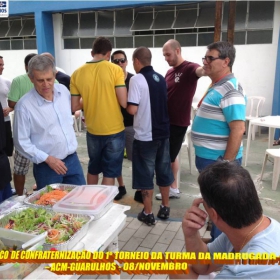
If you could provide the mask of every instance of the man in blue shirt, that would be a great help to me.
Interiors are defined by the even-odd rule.
[[[14,143],[18,152],[33,162],[33,171],[38,190],[49,184],[56,183],[63,183],[79,185],[85,184],[85,180],[82,168],[76,153],[77,146],[77,142],[73,126],[73,119],[71,113],[70,93],[64,85],[54,83],[55,79],[56,70],[54,62],[48,57],[43,55],[36,55],[30,61],[28,65],[28,75],[35,87],[32,89],[19,100],[15,109],[14,132]]]
[[[242,87],[232,72],[232,68],[235,58],[235,49],[233,45],[228,42],[216,42],[207,46],[207,51],[203,61],[203,67],[205,75],[209,76],[212,82],[205,96],[199,103],[198,109],[192,125],[192,140],[194,145],[196,158],[196,167],[200,173],[206,166],[218,160],[229,161],[237,160],[241,165],[243,148],[242,139],[245,129],[246,101],[245,93],[243,91]],[[220,233],[213,224],[211,234],[214,240]]]
[[[202,198],[196,198],[189,209],[187,210],[183,219],[182,225],[185,241],[186,251],[205,256],[202,260],[188,266],[188,274],[176,274],[170,275],[170,279],[214,279],[257,279],[279,279],[280,271],[279,260],[275,259],[280,255],[280,225],[278,221],[264,215],[262,207],[253,181],[248,171],[240,166],[237,162],[223,162],[219,161],[207,167],[199,174],[198,181]],[[206,245],[200,237],[199,230],[205,225],[207,216],[214,222],[223,233],[212,242]],[[276,263],[268,265],[269,256],[274,256]],[[249,260],[264,260],[261,265],[257,265]],[[228,253],[231,253],[231,258],[218,258],[219,253],[224,256],[230,256]],[[246,261],[251,263],[246,265]]]

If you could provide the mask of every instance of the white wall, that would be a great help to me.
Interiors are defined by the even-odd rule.
[[[233,72],[240,82],[248,96],[257,95],[267,97],[262,111],[262,115],[267,115],[271,114],[275,75],[280,21],[280,1],[275,1],[273,42],[272,44],[246,45],[236,45],[236,59],[233,68]],[[63,68],[70,75],[80,66],[91,59],[90,49],[78,50],[62,50],[62,41],[59,32],[56,36],[56,61],[58,66]],[[202,64],[201,58],[205,55],[206,47],[183,47],[182,50],[183,57],[187,60]],[[156,71],[164,75],[169,68],[163,57],[161,48],[155,48],[150,50],[152,51],[152,65]],[[199,101],[210,83],[209,77],[202,77],[199,81],[194,101]],[[134,73],[132,62],[132,54],[134,49],[125,49],[128,59],[127,71]],[[54,24],[59,27],[55,30],[61,32],[61,15],[54,15]]]
[[[265,96],[266,100],[262,114],[267,115],[271,114],[277,53],[280,19],[280,2],[276,0],[275,4],[274,23],[273,44],[249,45],[236,45],[236,60],[233,67],[234,73],[241,83],[247,95],[258,95]],[[86,50],[66,50],[62,49],[63,43],[61,38],[62,28],[61,14],[53,14],[54,29],[55,47],[56,64],[65,70],[70,75],[80,66],[91,59],[90,49]],[[35,50],[27,50],[22,51],[0,51],[0,55],[4,56],[5,69],[2,75],[10,79],[16,76],[24,73],[24,57],[29,53],[38,51]],[[205,55],[206,47],[184,47],[182,50],[183,57],[187,60],[202,64],[201,58]],[[164,76],[169,67],[163,58],[161,48],[155,48],[151,50],[152,52],[152,64],[155,70]],[[210,83],[210,79],[206,77],[199,79],[197,90],[193,101],[198,101],[203,94]],[[128,59],[128,71],[134,73],[131,57],[134,49],[125,49]]]
[[[20,50],[4,51],[0,50],[0,55],[3,56],[4,62],[4,70],[2,75],[7,78],[11,80],[15,77],[17,76],[25,73],[24,60],[25,56],[31,53],[37,53],[37,50]]]

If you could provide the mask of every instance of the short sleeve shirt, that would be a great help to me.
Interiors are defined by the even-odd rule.
[[[190,118],[192,101],[197,87],[197,82],[199,78],[196,74],[196,69],[201,65],[194,63],[185,61],[177,67],[173,67],[167,71],[165,78],[167,84],[168,94],[168,111],[170,120],[170,124],[179,126],[186,127],[190,124]]]

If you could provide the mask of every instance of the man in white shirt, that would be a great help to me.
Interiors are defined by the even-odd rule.
[[[2,56],[0,56],[0,102],[2,106],[3,110],[5,126],[6,142],[5,152],[7,156],[11,157],[13,153],[13,142],[11,128],[11,122],[10,118],[9,113],[13,111],[13,109],[8,106],[7,97],[10,90],[11,85],[11,81],[2,76],[4,68],[4,60]]]
[[[77,146],[77,142],[73,126],[73,121],[71,113],[70,94],[66,87],[60,84],[55,84],[55,78],[56,70],[54,62],[48,57],[43,55],[36,55],[30,61],[28,65],[28,75],[35,86],[19,100],[15,109],[14,134],[14,140],[15,146],[18,152],[33,162],[33,171],[38,190],[49,184],[56,183],[62,183],[78,185],[84,185],[85,181],[82,168],[76,153]]]

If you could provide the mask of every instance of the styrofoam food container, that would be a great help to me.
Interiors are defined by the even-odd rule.
[[[1,266],[0,267],[0,279],[22,279],[32,272],[33,271],[41,264],[37,263],[8,263]],[[19,232],[8,230],[6,230],[1,232],[1,239],[5,246],[7,246],[11,247],[15,245],[19,248],[21,248],[21,245],[27,241],[28,241],[34,238],[34,236],[26,234]],[[33,251],[37,250],[41,250],[44,240],[41,240],[41,241],[37,243],[27,250]]]
[[[71,213],[80,214],[86,214],[94,217],[94,220],[96,220],[103,216],[113,204],[113,199],[118,193],[118,186],[93,185],[83,185],[74,189],[62,199],[53,206],[53,210],[57,212]]]

